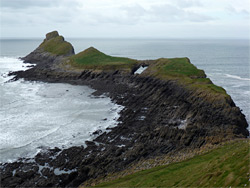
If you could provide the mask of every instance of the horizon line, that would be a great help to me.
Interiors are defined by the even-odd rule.
[[[185,40],[189,39],[189,40],[193,39],[200,40],[205,39],[229,40],[250,40],[250,38],[236,37],[140,37],[136,36],[126,37],[68,37],[62,36],[66,39],[145,39],[143,40],[148,39],[180,39]],[[43,39],[46,37],[0,37],[0,40],[9,40],[18,39],[22,40],[27,39]]]

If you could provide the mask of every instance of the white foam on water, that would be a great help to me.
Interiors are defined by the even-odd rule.
[[[0,162],[11,162],[16,160],[20,157],[32,157],[43,148],[52,148],[56,147],[63,148],[67,148],[71,146],[84,145],[86,140],[93,140],[94,136],[90,134],[99,129],[105,132],[106,128],[116,126],[119,116],[119,112],[123,107],[112,103],[111,99],[107,97],[90,97],[94,90],[86,86],[78,86],[67,84],[54,83],[30,82],[20,80],[13,82],[5,82],[11,77],[5,76],[0,76],[1,82],[1,86],[0,91],[1,95],[0,118]],[[5,71],[11,71],[15,66],[15,70],[24,69],[21,61],[17,59],[10,59],[6,58],[6,62],[2,63],[0,69],[3,74],[7,75]],[[6,64],[5,70],[1,69]],[[105,122],[103,119],[107,119]]]
[[[24,64],[22,60],[18,58],[10,57],[0,57],[0,84],[1,84],[7,81],[11,78],[13,78],[7,75],[10,71],[14,71],[25,70],[29,69],[30,66],[34,64],[26,63]]]
[[[186,119],[184,120],[180,120],[180,124],[178,126],[179,129],[184,129],[185,130],[188,124],[187,125],[187,120]]]
[[[249,81],[250,81],[250,78],[243,78],[239,76],[235,75],[227,74],[225,74],[225,76],[236,79],[240,80]]]
[[[145,67],[142,66],[133,73],[135,74],[140,74],[148,68],[147,66]]]
[[[60,170],[59,168],[55,168],[54,170],[54,174],[57,175],[67,174],[71,174],[72,172],[76,172],[77,170],[78,169],[68,170]]]

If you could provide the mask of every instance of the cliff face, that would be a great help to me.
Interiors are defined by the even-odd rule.
[[[187,58],[177,59],[164,59],[149,61],[137,61],[123,58],[117,59],[98,52],[93,48],[86,52],[47,63],[41,57],[37,50],[36,55],[37,66],[24,72],[16,72],[16,78],[24,78],[28,80],[37,80],[49,82],[63,82],[75,84],[87,85],[97,90],[96,95],[106,93],[115,102],[126,107],[121,112],[118,126],[113,128],[107,133],[96,132],[92,134],[100,135],[92,142],[86,142],[88,148],[78,147],[73,147],[65,150],[53,149],[45,153],[38,154],[35,158],[35,162],[17,162],[3,165],[2,185],[25,186],[70,186],[76,186],[88,179],[125,169],[129,165],[142,159],[167,154],[171,152],[186,150],[191,150],[207,144],[215,144],[235,138],[242,138],[248,136],[247,123],[244,116],[228,94],[222,89],[212,84],[203,71],[199,70],[191,64]],[[142,65],[148,66],[147,70],[139,75],[133,73]],[[70,170],[67,174],[55,175],[55,169]],[[77,57],[81,65],[76,65],[70,61]],[[88,61],[90,57],[94,59],[91,66]],[[45,166],[43,170],[39,171],[38,165]],[[13,175],[12,171],[16,169],[17,175]],[[103,69],[97,68],[99,64]],[[48,40],[53,37],[49,35]],[[118,66],[122,63],[121,68]]]

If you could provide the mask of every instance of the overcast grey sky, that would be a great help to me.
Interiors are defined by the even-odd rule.
[[[250,26],[250,0],[0,0],[1,12],[1,38],[22,37],[26,38],[31,37],[43,37],[48,31],[57,30],[61,34],[67,37],[126,37],[175,38],[249,38]]]

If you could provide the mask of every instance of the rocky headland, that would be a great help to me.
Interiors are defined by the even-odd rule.
[[[96,178],[124,170],[129,166],[145,159],[158,157],[173,153],[196,150],[204,146],[216,144],[237,138],[244,138],[248,136],[247,123],[245,117],[224,89],[213,84],[203,71],[191,64],[188,58],[181,58],[149,60],[142,61],[126,58],[109,56],[91,47],[75,55],[72,45],[55,31],[47,34],[46,38],[38,48],[22,59],[26,62],[37,64],[29,70],[10,73],[15,76],[13,80],[22,78],[31,81],[58,82],[83,85],[88,85],[96,90],[95,95],[105,94],[110,97],[112,101],[125,107],[120,113],[119,124],[107,132],[96,131],[92,134],[98,135],[95,140],[86,142],[87,147],[73,147],[63,150],[56,148],[37,154],[34,159],[21,159],[17,162],[1,164],[1,186],[6,187],[76,187],[87,180]],[[142,67],[147,68],[140,75],[136,71]]]

